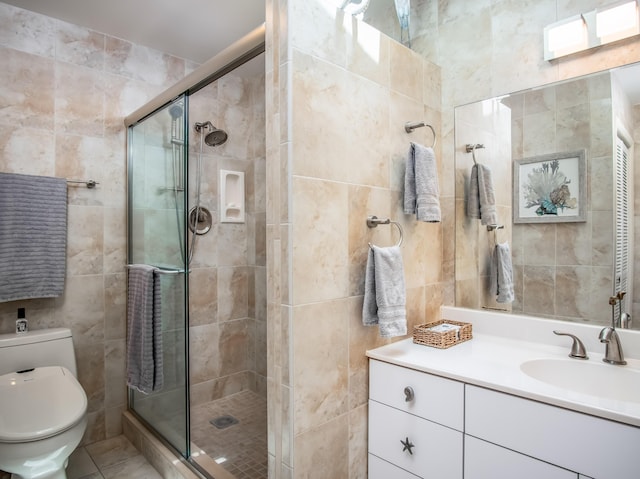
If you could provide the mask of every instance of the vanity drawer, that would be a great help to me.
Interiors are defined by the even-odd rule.
[[[428,421],[377,402],[370,399],[369,404],[369,453],[423,478],[432,479],[462,479],[463,449],[463,434],[450,428]],[[406,449],[405,444],[411,444],[411,453]]]
[[[383,460],[372,454],[368,454],[368,474],[367,479],[420,479],[419,477],[395,466]]]
[[[466,435],[464,446],[464,479],[510,479],[514,478],[523,479],[578,479],[577,473],[569,471],[493,444]]]
[[[463,430],[464,394],[464,387],[463,383],[371,359],[370,364],[370,386],[369,397],[376,401],[415,415],[461,431]],[[410,388],[409,401],[405,392],[405,388]]]
[[[639,479],[640,457],[637,453],[637,446],[640,442],[640,428],[634,427],[522,398],[466,384],[465,391],[466,404],[465,411],[465,433],[582,474],[599,479]]]

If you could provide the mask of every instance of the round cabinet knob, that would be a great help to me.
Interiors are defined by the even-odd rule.
[[[405,400],[407,402],[413,401],[415,397],[414,390],[409,386],[408,386],[404,388]]]
[[[403,446],[403,452],[406,451],[408,451],[410,455],[413,455],[412,448],[416,447],[415,446],[414,443],[413,445],[407,436],[405,440],[400,440],[400,441]]]

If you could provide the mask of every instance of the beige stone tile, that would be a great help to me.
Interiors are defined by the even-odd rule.
[[[356,408],[352,408],[349,414],[349,477],[354,478],[367,476],[367,471],[368,453],[367,449],[368,431],[368,409],[366,404]]]
[[[91,444],[104,440],[106,436],[105,425],[105,417],[104,410],[96,412],[91,412],[87,413],[87,427],[80,445]]]
[[[218,299],[217,304],[217,320],[223,322],[235,319],[247,317],[248,311],[248,269],[245,267],[220,267],[217,273],[217,295]]]
[[[138,479],[161,479],[162,477],[147,461],[143,456],[138,455],[120,463],[101,469],[101,471],[106,479],[126,479],[134,477]]]
[[[293,237],[305,237],[305,244],[293,244],[292,280],[293,284],[293,304],[301,304],[317,301],[323,301],[346,296],[348,289],[349,276],[348,255],[348,189],[346,185],[327,181],[323,181],[294,177],[292,187],[295,208],[293,214]],[[319,203],[318,198],[324,199]]]
[[[87,411],[92,412],[103,411],[105,399],[105,374],[96,374],[96,371],[105,371],[106,367],[105,358],[105,348],[104,344],[93,344],[84,346],[76,346],[75,350],[78,374],[78,380],[82,386],[86,394],[88,402]],[[112,364],[109,373],[113,371],[114,373],[122,367],[117,364]],[[121,377],[123,376],[123,371],[118,371]]]
[[[349,39],[347,26],[350,22],[351,17],[327,2],[311,2],[293,1],[289,7],[287,24],[291,43],[295,47],[309,54],[329,61],[343,68],[346,66],[347,46]]]
[[[56,67],[55,118],[56,129],[63,133],[93,136],[102,136],[104,132],[104,82],[99,72],[70,64],[58,63]]]
[[[556,224],[532,224],[525,226],[523,233],[523,239],[524,263],[528,265],[555,265],[556,228]]]
[[[213,344],[219,344],[220,332],[217,324],[212,325],[196,326],[190,328],[190,377],[193,384],[205,381],[218,376],[220,369],[220,360],[218,352],[210,347]]]
[[[590,136],[591,130],[589,118],[589,103],[584,103],[571,107],[557,110],[556,119],[556,147],[558,151],[569,151],[581,149],[586,145],[590,143]]]
[[[189,293],[189,322],[190,326],[199,326],[216,322],[218,317],[218,270],[215,268],[199,268],[190,270]]]
[[[292,345],[294,357],[294,398],[293,402],[294,412],[294,428],[296,435],[310,430],[347,412],[348,408],[348,320],[346,300],[335,300],[295,307],[293,311],[293,330]]]
[[[312,479],[319,479],[328,477],[335,478],[343,477],[349,469],[349,433],[348,428],[349,424],[348,417],[340,416],[309,431],[296,436],[295,459],[295,475]],[[324,467],[317,467],[320,463]]]
[[[0,45],[6,47],[25,52],[43,56],[53,58],[55,54],[55,38],[56,20],[47,16],[6,4],[0,5]]]
[[[104,58],[105,35],[92,30],[61,21],[57,23],[56,40],[56,59],[59,60],[100,70],[103,68]]]
[[[56,300],[56,315],[60,317],[64,326],[71,328],[75,347],[90,345],[100,343],[104,340],[104,281],[102,275],[88,275],[84,276],[70,276],[66,278],[65,294]]]
[[[350,33],[348,37],[347,64],[347,69],[356,74],[369,79],[382,86],[388,86],[390,81],[390,39],[374,28],[364,23],[353,18],[350,27]]]
[[[556,268],[555,289],[555,301],[556,309],[555,314],[560,316],[584,318],[590,316],[590,301],[582,296],[582,292],[590,290],[591,282],[591,268],[586,266],[560,266]]]
[[[393,91],[403,94],[417,101],[422,102],[424,94],[424,80],[423,63],[421,57],[416,53],[399,43],[391,42],[390,45],[390,86]]]
[[[613,263],[614,247],[614,237],[613,228],[612,211],[593,211],[592,216],[592,246],[593,250],[591,264],[595,266],[611,266]]]
[[[554,298],[555,296],[555,268],[551,266],[524,266],[524,289],[525,297],[523,303],[523,309],[525,313],[537,315],[544,314],[551,315],[555,314]]]
[[[98,207],[71,206],[68,209],[67,274],[74,275],[99,274],[103,273],[103,209]]]
[[[89,477],[93,474],[99,474],[98,468],[92,460],[84,447],[79,447],[70,456],[68,465],[66,469],[66,473],[69,479],[79,479]]]
[[[22,127],[14,127],[9,125],[3,126],[0,132],[0,167],[3,172],[12,173],[29,174],[49,176],[55,176],[55,137],[52,131]],[[28,163],[23,160],[29,158]]]
[[[124,339],[113,340],[105,341],[104,350],[104,390],[104,408],[110,408],[127,405],[126,375],[125,371],[126,361],[126,345]]]
[[[584,223],[564,223],[556,225],[556,264],[561,265],[589,265],[591,262],[591,231],[590,220]]]
[[[218,344],[220,367],[220,375],[224,376],[249,369],[248,358],[249,341],[251,337],[251,331],[250,320],[240,320],[228,321],[220,324],[220,334]]]
[[[345,162],[351,161],[346,156],[350,139],[344,132],[344,127],[349,124],[341,118],[347,113],[347,108],[342,108],[351,92],[346,89],[348,72],[333,65],[294,50],[292,81],[292,99],[294,107],[292,113],[292,133],[296,140],[293,144],[291,172],[296,175],[328,179],[344,179]]]
[[[3,112],[0,124],[15,127],[28,127],[52,131],[54,126],[54,95],[56,95],[54,88],[55,69],[53,61],[48,58],[32,55],[3,47],[0,51],[0,82],[3,86],[0,98]]]
[[[144,46],[135,44],[106,35],[105,50],[105,70],[108,72],[143,81],[152,85],[161,85],[168,86],[175,83],[183,77],[185,65],[184,60],[172,56]]]
[[[104,471],[104,469],[114,465],[122,463],[139,455],[139,451],[134,446],[125,436],[119,436],[105,440],[86,446],[86,449],[94,463],[97,465],[100,470]]]

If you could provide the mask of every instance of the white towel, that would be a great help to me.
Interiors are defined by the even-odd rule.
[[[441,222],[441,213],[439,199],[439,185],[436,159],[433,149],[416,143],[411,143],[406,163],[404,193],[404,214],[416,214],[418,221],[431,222]]]
[[[470,218],[480,218],[482,225],[492,225],[498,223],[495,201],[495,197],[491,171],[488,167],[480,164],[475,164],[472,168],[470,180],[469,194],[467,206],[467,213]]]
[[[498,303],[510,303],[514,301],[514,293],[513,270],[510,249],[508,243],[502,243],[495,246],[492,256],[491,263],[490,278],[491,294],[495,296]]]
[[[59,297],[64,291],[66,267],[67,215],[67,184],[65,179],[30,175],[0,173],[0,302],[37,298]]]
[[[160,390],[163,386],[163,365],[161,291],[160,276],[154,266],[142,265],[130,265],[128,277],[127,308],[128,331],[127,340],[127,385],[141,392],[147,394]]]
[[[396,246],[383,248],[372,245],[369,252],[365,275],[365,288],[363,310],[363,322],[365,326],[379,325],[380,336],[384,338],[407,335],[406,308],[406,296],[403,266],[400,247]]]

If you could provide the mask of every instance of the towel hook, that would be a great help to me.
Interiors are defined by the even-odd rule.
[[[374,228],[381,224],[391,224],[395,225],[398,229],[399,233],[399,240],[396,246],[401,246],[403,242],[403,231],[401,226],[398,222],[389,220],[389,218],[385,219],[380,219],[376,216],[372,215],[367,217],[366,223],[369,228]],[[372,248],[373,244],[369,242],[369,247]]]
[[[432,131],[433,137],[433,142],[430,148],[434,148],[437,142],[437,139],[435,130],[432,126],[428,124],[423,121],[419,121],[415,122],[409,122],[405,123],[405,131],[408,133],[412,133],[415,129],[423,127],[428,127]]]
[[[472,153],[472,157],[474,164],[478,164],[477,163],[475,155],[475,150],[477,149],[481,149],[485,148],[483,144],[466,144],[466,153]]]

